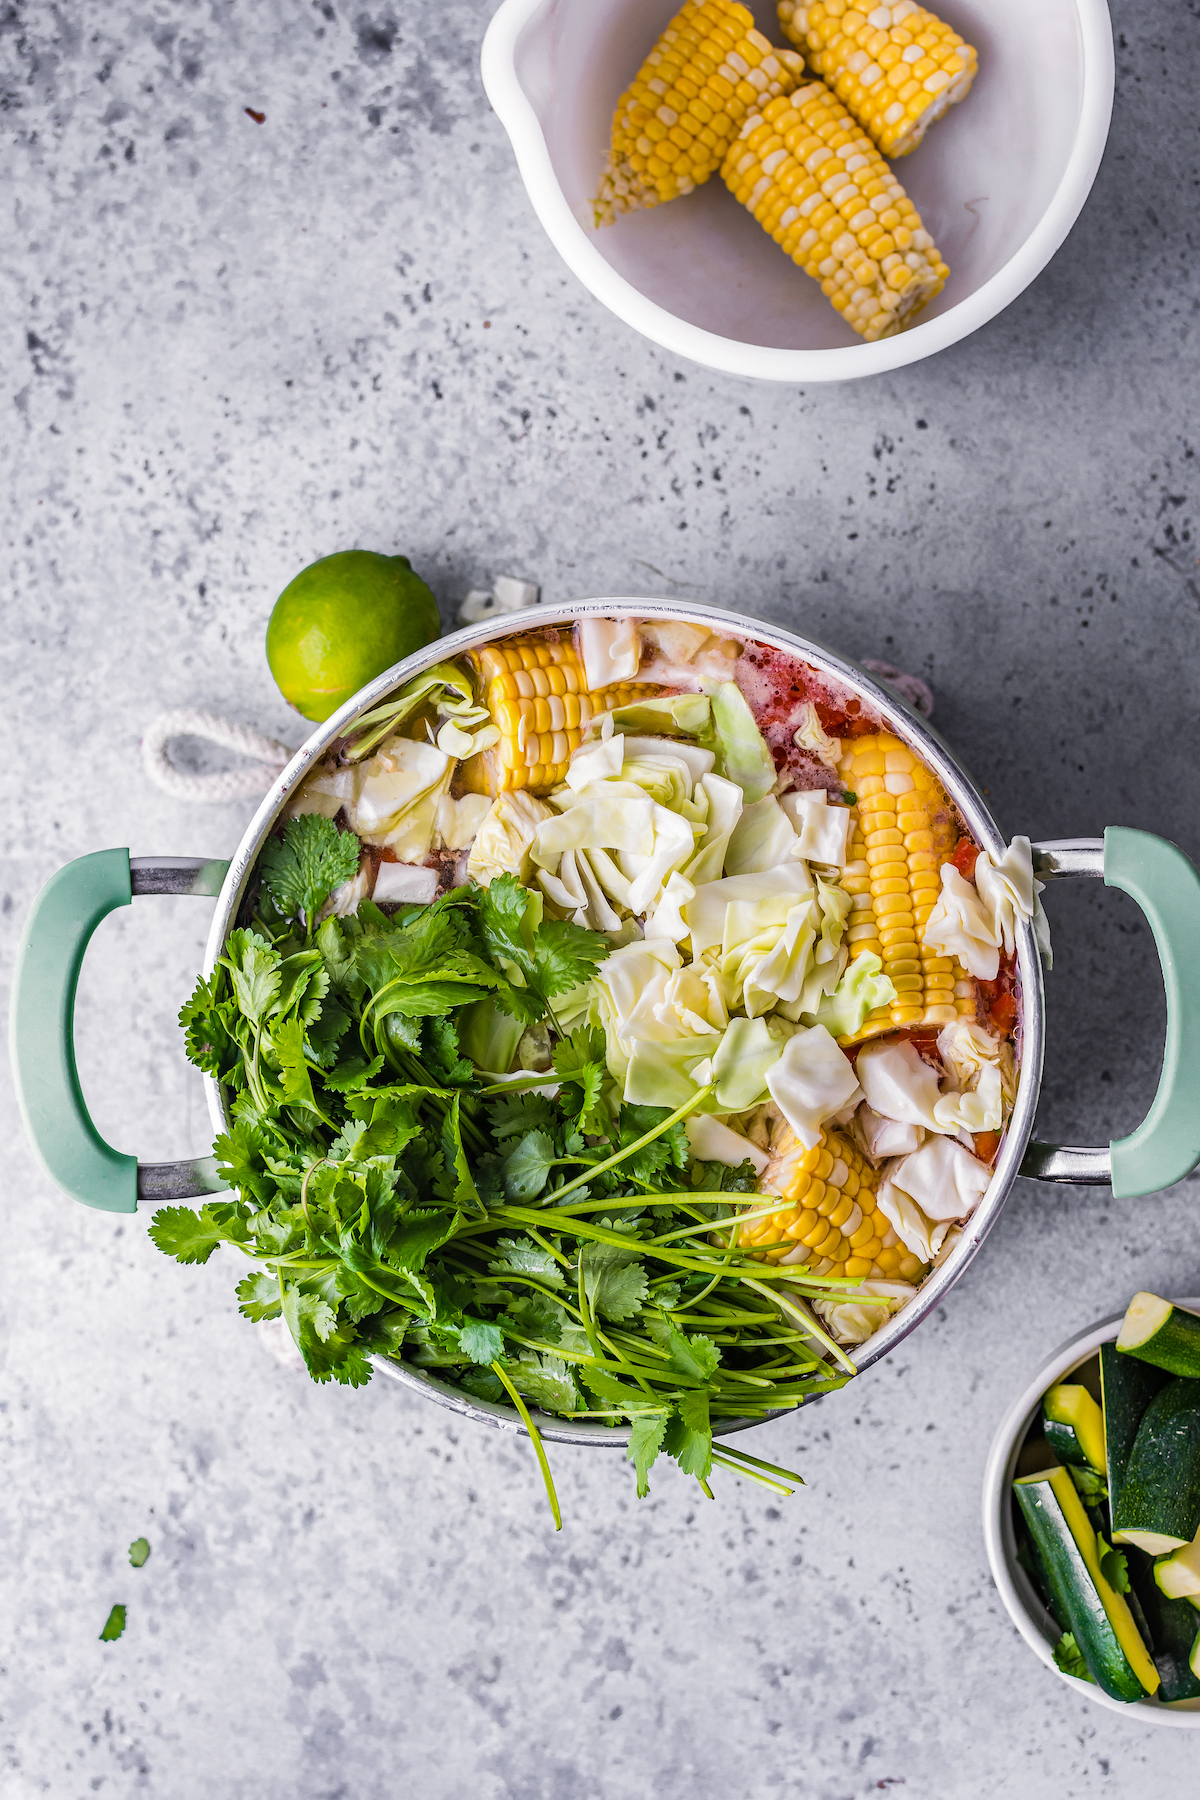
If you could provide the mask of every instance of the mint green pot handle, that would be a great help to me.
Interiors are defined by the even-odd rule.
[[[1111,826],[1105,833],[1104,884],[1124,890],[1138,903],[1150,924],[1160,959],[1166,998],[1166,1030],[1162,1070],[1156,1096],[1144,1120],[1132,1134],[1111,1144],[1113,1195],[1120,1199],[1157,1192],[1188,1176],[1200,1162],[1200,873],[1182,851],[1166,840],[1145,832]]]
[[[1138,903],[1150,924],[1162,967],[1167,1017],[1162,1070],[1155,1098],[1143,1122],[1133,1133],[1102,1150],[1029,1143],[1020,1173],[1040,1180],[1111,1185],[1115,1199],[1134,1198],[1156,1193],[1187,1177],[1200,1163],[1200,874],[1183,852],[1164,838],[1131,828],[1109,827],[1102,840],[1076,840],[1034,845],[1034,871],[1043,880],[1070,875],[1103,876],[1106,885],[1126,892]]]
[[[131,1213],[142,1200],[193,1196],[223,1188],[210,1157],[169,1164],[144,1164],[108,1144],[93,1125],[79,1082],[74,1049],[74,1011],[79,974],[89,941],[100,921],[137,894],[187,893],[210,896],[218,893],[228,864],[196,858],[133,858],[125,848],[95,852],[71,862],[50,878],[33,903],[18,946],[10,1018],[10,1054],[19,1106],[29,1140],[45,1173],[63,1192],[85,1204],[108,1212]]]

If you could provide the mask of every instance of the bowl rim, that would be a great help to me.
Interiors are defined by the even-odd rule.
[[[798,385],[854,380],[900,368],[943,350],[979,329],[1015,300],[1046,266],[1070,232],[1090,192],[1106,146],[1114,97],[1115,65],[1111,21],[1106,0],[1073,0],[1081,38],[1082,90],[1078,129],[1063,175],[1039,221],[1007,263],[975,292],[937,317],[882,341],[820,350],[792,350],[743,343],[689,323],[645,296],[604,258],[574,214],[556,177],[540,122],[517,76],[516,53],[523,31],[552,0],[502,0],[485,33],[481,51],[481,75],[488,99],[509,137],[531,203],[552,244],[581,283],[614,314],[660,347],[713,370],[753,380]]]
[[[1149,1695],[1129,1704],[1113,1699],[1093,1683],[1068,1676],[1055,1664],[1051,1647],[1059,1632],[1016,1559],[1016,1547],[1011,1515],[1010,1486],[1019,1452],[1046,1389],[1086,1362],[1103,1343],[1114,1340],[1124,1317],[1124,1311],[1094,1323],[1063,1343],[1028,1382],[1006,1410],[989,1449],[982,1489],[982,1527],[988,1561],[993,1580],[1012,1623],[1039,1660],[1072,1688],[1106,1710],[1150,1724],[1172,1728],[1200,1729],[1200,1699],[1167,1703]],[[1179,1297],[1174,1303],[1200,1312],[1200,1297]]]
[[[327,750],[365,712],[426,667],[496,638],[545,626],[568,627],[589,615],[713,621],[734,636],[756,640],[814,665],[855,692],[932,766],[978,842],[997,856],[1006,845],[976,783],[929,721],[855,662],[806,634],[738,611],[691,599],[612,594],[539,605],[510,614],[494,614],[427,644],[368,683],[311,732],[276,779],[249,822],[230,864],[211,920],[204,960],[205,977],[215,968],[264,841],[291,794]],[[911,1301],[879,1327],[854,1359],[859,1376],[897,1347],[940,1303],[984,1243],[1010,1193],[1033,1129],[1044,1062],[1044,989],[1042,968],[1029,921],[1017,929],[1021,1044],[1017,1098],[986,1192],[945,1260],[936,1265]],[[504,1404],[475,1399],[426,1371],[379,1358],[375,1367],[451,1410],[513,1428],[514,1414]],[[629,1431],[589,1421],[572,1423],[538,1413],[538,1431],[550,1441],[625,1445]],[[221,1085],[209,1075],[203,1078],[214,1131],[230,1129]],[[796,1411],[790,1408],[758,1418],[723,1423],[722,1435]]]

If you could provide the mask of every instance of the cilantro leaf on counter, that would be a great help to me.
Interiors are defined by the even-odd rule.
[[[358,873],[361,851],[357,838],[351,832],[341,832],[332,820],[314,812],[289,820],[281,839],[269,838],[259,862],[266,890],[283,918],[303,917],[310,933],[317,915],[334,890],[352,879]]]
[[[99,1637],[99,1641],[106,1642],[115,1641],[121,1637],[125,1629],[126,1623],[126,1607],[122,1604],[116,1604],[112,1608]]]
[[[130,1565],[135,1568],[143,1568],[151,1553],[151,1547],[148,1540],[144,1537],[139,1537],[130,1544],[128,1553]]]

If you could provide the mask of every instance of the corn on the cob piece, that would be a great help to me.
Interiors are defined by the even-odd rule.
[[[938,1026],[952,1021],[961,1013],[973,1018],[976,1008],[974,986],[956,959],[940,956],[923,945],[921,932],[940,891],[940,868],[953,852],[959,836],[954,810],[935,776],[915,754],[895,736],[885,733],[847,740],[838,769],[845,789],[856,794],[848,862],[842,883],[853,897],[847,941],[852,957],[866,950],[878,956],[897,993],[896,1001],[871,1013],[852,1043],[901,1027]]]
[[[544,794],[562,781],[571,757],[594,716],[658,692],[653,685],[623,682],[589,693],[580,656],[571,640],[530,637],[490,644],[468,654],[479,676],[482,699],[502,736],[499,745],[465,760],[461,773],[467,790],[494,795],[513,788]]]
[[[688,0],[654,46],[630,88],[621,97],[615,113],[610,153],[594,206],[596,226],[610,223],[628,209],[651,206],[688,192],[706,180],[720,164],[727,145],[751,107],[793,89],[804,65],[794,51],[778,51],[755,29],[751,10],[733,0]]]
[[[928,129],[950,106],[966,97],[978,68],[977,52],[948,26],[914,0],[871,6],[868,0],[856,6],[844,0],[779,0],[778,15],[783,32],[803,53],[811,69],[831,87],[885,155],[898,158],[914,150]]]
[[[869,138],[822,82],[813,82],[749,115],[721,170],[728,187],[799,266],[814,278],[846,321],[868,341],[889,337],[914,322],[917,313],[940,291],[949,273],[910,199]]]
[[[758,1182],[759,1194],[777,1194],[790,1203],[790,1209],[750,1221],[739,1229],[739,1247],[766,1252],[766,1260],[782,1264],[806,1263],[814,1274],[848,1278],[895,1277],[915,1282],[926,1272],[926,1265],[908,1251],[874,1202],[878,1175],[847,1136],[828,1128],[815,1148],[807,1151],[784,1121],[772,1125],[769,1162]]]

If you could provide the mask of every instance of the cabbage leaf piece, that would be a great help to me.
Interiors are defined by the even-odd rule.
[[[854,1036],[859,1032],[871,1011],[895,1001],[896,989],[888,977],[882,974],[882,963],[876,954],[864,951],[860,953],[846,971],[832,994],[825,997],[812,1014],[805,1015],[806,1022],[822,1024],[836,1037]]]
[[[941,866],[941,886],[938,898],[923,928],[922,939],[925,946],[941,955],[957,957],[972,976],[986,980],[995,980],[999,966],[999,943],[989,916],[974,885],[951,863]]]
[[[755,802],[770,794],[775,785],[776,775],[774,760],[763,738],[750,707],[735,682],[721,682],[711,698],[713,727],[715,732],[719,772],[741,788],[747,805]]]
[[[863,1098],[854,1067],[823,1025],[800,1030],[788,1040],[780,1057],[767,1073],[767,1089],[797,1138],[810,1150],[819,1143],[823,1126],[829,1120],[852,1109]]]
[[[458,663],[438,663],[405,685],[398,694],[363,716],[358,722],[343,752],[349,762],[361,762],[392,732],[396,730],[422,705],[436,706],[437,710],[463,728],[486,723],[489,718],[488,710],[478,704],[470,675]]]
[[[914,1285],[906,1282],[869,1279],[859,1283],[845,1301],[813,1300],[814,1310],[839,1343],[850,1346],[864,1342],[893,1314],[901,1309],[918,1291]]]

